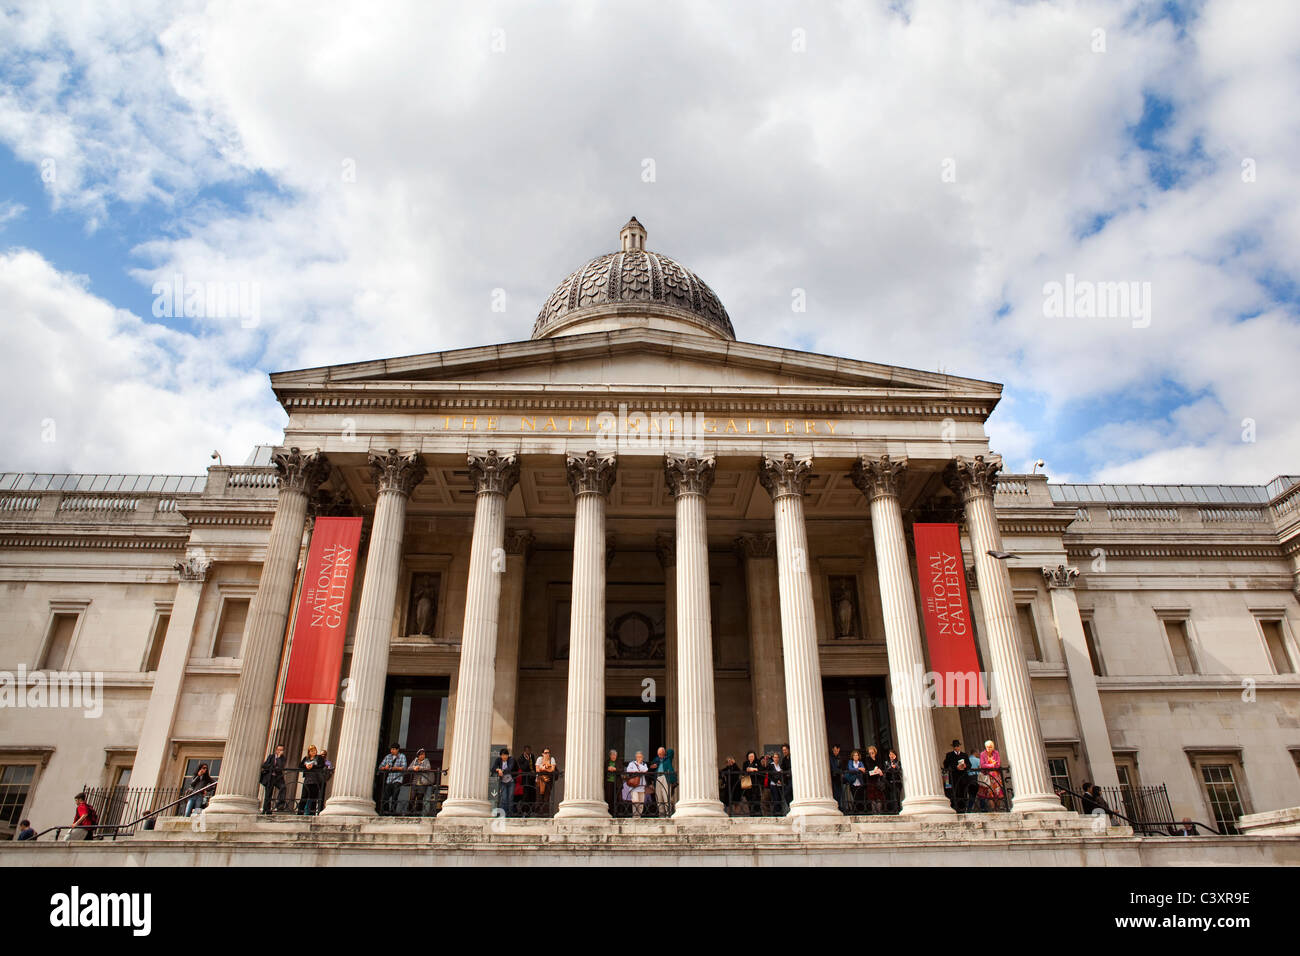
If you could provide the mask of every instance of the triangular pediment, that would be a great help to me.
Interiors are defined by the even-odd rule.
[[[997,402],[1002,386],[990,382],[775,347],[661,330],[635,328],[509,343],[272,374],[272,383],[278,392],[305,386],[454,382],[486,386],[541,385],[560,388],[599,385],[710,387],[725,390],[832,388],[846,391],[954,393]]]

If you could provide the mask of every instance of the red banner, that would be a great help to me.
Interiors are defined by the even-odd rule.
[[[315,521],[296,619],[283,703],[335,703],[338,688],[360,536],[363,519],[318,517]]]
[[[914,533],[922,607],[931,666],[936,676],[936,696],[940,706],[988,706],[979,666],[965,583],[965,572],[957,524],[946,523],[930,524],[916,523]]]

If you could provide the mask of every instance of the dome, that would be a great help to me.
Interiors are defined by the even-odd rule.
[[[603,330],[637,324],[707,334],[735,341],[733,324],[716,294],[695,274],[671,258],[645,249],[646,231],[634,217],[620,230],[621,250],[594,258],[559,283],[537,316],[532,337],[536,339],[565,334]]]

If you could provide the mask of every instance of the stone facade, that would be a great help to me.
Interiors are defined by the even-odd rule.
[[[603,717],[647,693],[656,732],[679,747],[691,813],[718,814],[703,764],[782,742],[817,758],[795,763],[795,814],[835,816],[823,759],[828,736],[846,732],[822,699],[835,688],[856,686],[926,662],[911,523],[959,518],[980,659],[1002,687],[1002,710],[986,721],[950,708],[900,709],[881,693],[886,743],[935,768],[949,739],[991,735],[1027,783],[1021,811],[1054,812],[1051,782],[1167,785],[1174,816],[1214,822],[1204,779],[1227,768],[1245,814],[1300,805],[1300,603],[1300,478],[1258,487],[1051,485],[1043,475],[1002,474],[983,427],[1002,390],[992,383],[736,342],[715,298],[655,299],[652,287],[621,304],[571,295],[531,341],[277,374],[270,381],[289,418],[282,449],[259,448],[244,466],[212,466],[204,477],[0,475],[0,670],[100,674],[102,714],[72,707],[4,709],[0,737],[0,796],[40,828],[68,821],[73,793],[86,786],[178,787],[191,760],[241,757],[222,781],[213,810],[247,814],[258,796],[253,765],[274,741],[325,746],[340,763],[327,813],[351,819],[374,811],[366,783],[396,726],[387,722],[395,689],[415,688],[443,704],[427,746],[444,768],[487,767],[489,745],[549,747],[571,777],[561,815],[599,817]],[[343,668],[350,687],[336,705],[282,705],[268,696],[279,671],[294,556],[302,564],[313,514],[344,511],[367,518]],[[943,815],[942,784],[927,772],[912,774],[904,811]],[[454,816],[487,813],[485,788],[478,782],[452,789]],[[644,258],[644,231],[630,230],[623,252]],[[248,673],[255,629],[257,675]]]

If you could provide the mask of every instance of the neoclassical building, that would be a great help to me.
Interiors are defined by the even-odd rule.
[[[1005,474],[984,433],[1002,387],[989,382],[741,342],[719,297],[686,267],[646,248],[646,230],[633,218],[614,252],[590,260],[554,289],[526,341],[279,373],[270,382],[289,419],[282,444],[198,476],[0,475],[0,665],[20,687],[57,672],[100,675],[100,711],[33,705],[0,709],[0,823],[62,824],[80,787],[176,788],[205,760],[219,779],[207,818],[245,818],[260,808],[259,767],[272,744],[327,747],[336,767],[321,823],[374,817],[377,762],[393,742],[447,770],[439,822],[490,816],[489,756],[502,746],[552,751],[564,774],[556,817],[597,821],[609,815],[603,788],[605,753],[675,747],[680,778],[676,817],[722,817],[717,771],[728,756],[791,748],[793,818],[837,818],[827,747],[897,749],[905,772],[900,815],[938,821],[953,813],[939,764],[954,737],[974,750],[991,738],[1013,770],[1013,814],[1062,814],[1059,787],[1165,785],[1174,815],[1235,827],[1240,816],[1300,806],[1300,477],[1254,486],[1055,485],[1041,474]],[[365,518],[337,703],[282,704],[283,663],[313,521],[334,514]],[[994,697],[990,707],[935,707],[925,693],[930,665],[912,526],[957,521],[978,659]]]

